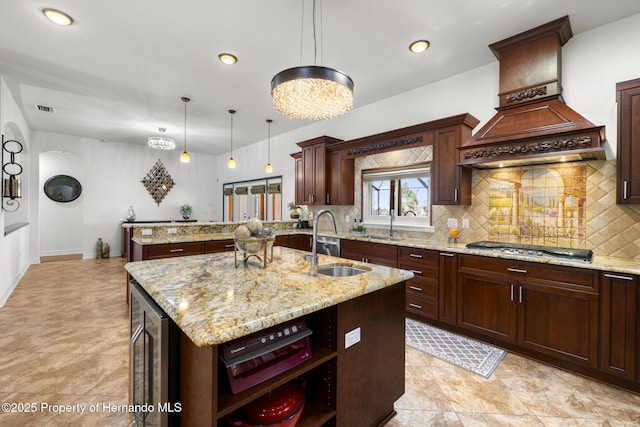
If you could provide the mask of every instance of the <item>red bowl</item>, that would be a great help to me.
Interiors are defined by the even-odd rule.
[[[305,383],[304,379],[299,378],[283,385],[273,390],[244,406],[228,417],[228,421],[232,426],[243,427],[291,427],[295,426],[301,416],[304,407],[305,399],[304,389]]]

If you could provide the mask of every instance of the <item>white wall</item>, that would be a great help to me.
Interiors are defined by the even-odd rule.
[[[213,165],[215,159],[211,156],[193,153],[189,164],[179,163],[179,150],[169,151],[156,150],[146,147],[43,132],[33,131],[32,136],[32,158],[38,158],[42,153],[63,152],[71,154],[81,161],[83,179],[78,178],[82,185],[82,221],[63,225],[42,217],[32,229],[32,262],[37,262],[39,255],[69,250],[69,243],[66,239],[56,245],[51,233],[43,227],[57,226],[59,230],[55,234],[82,235],[81,249],[84,258],[96,257],[95,246],[98,236],[111,246],[111,256],[121,255],[121,224],[130,205],[134,207],[138,220],[180,220],[179,206],[187,202],[193,206],[192,220],[207,221],[213,219],[214,202],[220,203],[214,198],[213,191],[217,177]],[[176,184],[158,206],[141,182],[158,160],[162,162]],[[38,161],[32,161],[32,182],[40,183]],[[41,195],[42,190],[39,184],[30,190]],[[50,207],[36,206],[42,212],[50,212]],[[46,180],[48,172],[44,171],[42,179]],[[44,197],[44,203],[52,202]],[[39,206],[41,201],[35,201]]]
[[[84,190],[76,200],[69,202],[62,203],[54,201],[48,198],[43,191],[39,191],[38,201],[39,205],[39,228],[40,232],[39,245],[39,256],[50,256],[74,254],[83,254],[83,233],[85,229],[81,226],[84,222]],[[85,177],[84,163],[82,158],[75,154],[61,151],[49,151],[39,154],[39,180],[38,189],[43,189],[47,179],[57,175],[68,175],[78,180],[81,184],[86,182]]]
[[[18,177],[23,181],[23,198],[19,200],[20,206],[18,210],[14,212],[0,211],[0,230],[4,231],[5,226],[20,222],[28,222],[30,210],[27,187],[28,183],[29,157],[28,158],[30,133],[25,121],[19,109],[2,76],[0,76],[0,132],[5,135],[6,139],[14,139],[20,141],[23,145],[23,153],[15,157],[16,161],[22,165],[25,171]],[[29,225],[6,236],[0,233],[0,307],[2,307],[28,267],[29,239]]]

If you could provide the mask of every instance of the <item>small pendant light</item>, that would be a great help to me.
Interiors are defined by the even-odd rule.
[[[185,110],[184,117],[184,150],[181,155],[180,158],[180,162],[185,163],[189,163],[190,161],[190,156],[187,150],[186,145],[187,147],[186,128],[186,121],[187,115],[186,108],[187,104],[190,100],[190,98],[184,97],[180,98],[184,103],[184,112]]]
[[[231,109],[227,111],[230,113],[231,121],[231,131],[230,146],[231,148],[230,153],[230,157],[227,163],[228,168],[232,169],[236,167],[236,162],[233,157],[233,116],[236,112],[237,111]]]
[[[270,131],[271,123],[274,121],[271,119],[267,119],[266,121],[268,124],[268,162],[265,167],[265,173],[271,173],[273,172],[273,168],[270,162]]]

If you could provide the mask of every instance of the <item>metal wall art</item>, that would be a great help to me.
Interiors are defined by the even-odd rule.
[[[158,206],[175,184],[175,183],[169,173],[164,166],[160,159],[158,160],[142,181],[141,181]]]
[[[21,165],[16,160],[16,155],[23,151],[23,145],[19,142],[15,140],[4,140],[4,134],[1,139],[2,148],[0,151],[2,154],[1,158],[2,170],[2,209],[9,212],[16,211],[20,205],[17,199],[21,197],[21,180],[16,177],[22,173],[23,169]],[[9,155],[9,159],[5,164],[5,151]]]

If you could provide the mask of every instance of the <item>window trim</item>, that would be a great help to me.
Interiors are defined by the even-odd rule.
[[[430,179],[428,184],[432,185],[431,166],[431,162],[423,162],[404,166],[365,169],[361,170],[361,219],[365,227],[386,228],[390,227],[390,221],[388,216],[372,217],[367,214],[369,210],[365,203],[370,204],[368,191],[366,183],[379,178],[391,177],[395,180],[400,179],[404,176],[409,177],[413,177],[421,172],[427,172]],[[429,216],[428,221],[413,220],[402,216],[396,216],[394,223],[394,228],[402,230],[416,230],[433,232],[435,230],[431,223],[433,215],[431,193],[431,188],[429,188]],[[395,196],[391,196],[395,205],[397,205],[398,189],[395,189]]]

